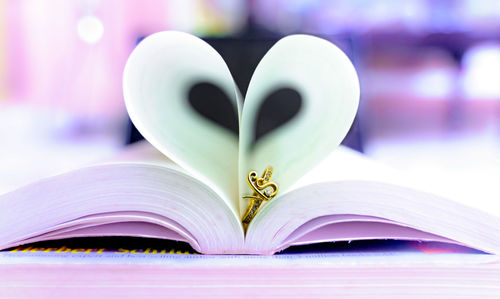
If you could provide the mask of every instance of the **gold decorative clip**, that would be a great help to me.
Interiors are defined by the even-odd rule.
[[[267,166],[263,174],[259,179],[256,171],[250,171],[247,178],[247,182],[250,187],[253,191],[253,195],[247,196],[242,197],[250,200],[247,210],[242,218],[242,222],[245,228],[247,227],[258,212],[261,206],[264,201],[268,201],[275,197],[278,191],[278,187],[276,183],[270,181],[273,173],[273,169],[271,166]]]

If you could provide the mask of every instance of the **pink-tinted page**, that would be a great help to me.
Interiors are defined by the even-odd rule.
[[[180,225],[176,222],[165,217],[149,213],[141,212],[111,212],[91,215],[83,217],[63,223],[48,230],[38,232],[30,237],[14,243],[10,246],[16,246],[22,244],[47,240],[75,237],[112,236],[128,236],[151,237],[176,240],[188,242],[194,249],[199,250],[196,239]]]
[[[458,244],[455,241],[439,236],[414,229],[386,219],[376,217],[357,215],[331,215],[316,218],[306,223],[295,230],[283,243],[281,248],[285,248],[292,245],[300,245],[323,242],[334,241],[364,240],[375,239],[390,239],[409,240],[432,241],[444,242]]]
[[[142,222],[121,222],[119,223],[112,223],[86,227],[56,234],[45,235],[41,238],[44,240],[69,238],[80,237],[94,237],[117,236],[134,236],[152,238],[156,238],[174,240],[188,242],[185,238],[172,230],[166,228],[155,224]]]

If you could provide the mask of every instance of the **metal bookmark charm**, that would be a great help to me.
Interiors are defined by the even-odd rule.
[[[246,228],[258,212],[261,205],[264,201],[268,201],[275,197],[278,191],[278,187],[276,183],[270,181],[273,173],[273,169],[271,166],[267,166],[261,178],[258,177],[257,172],[253,171],[250,171],[247,178],[247,182],[250,187],[253,191],[253,195],[247,196],[242,197],[249,200],[249,204],[247,210],[242,218],[242,222],[246,230]]]

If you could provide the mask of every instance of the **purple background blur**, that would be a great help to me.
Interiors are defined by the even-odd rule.
[[[253,45],[261,45],[255,49],[255,57],[280,36],[295,33],[310,33],[329,39],[344,49],[353,61],[360,76],[362,95],[358,121],[355,133],[367,155],[408,173],[426,177],[430,185],[449,186],[465,196],[491,196],[498,191],[497,183],[500,173],[500,1],[490,0],[405,1],[389,0],[368,1],[284,0],[225,1],[221,0],[102,0],[70,1],[0,0],[0,194],[37,179],[69,170],[107,157],[120,150],[127,137],[127,119],[122,97],[121,77],[125,61],[139,39],[157,31],[172,29],[190,32],[222,46],[229,64],[240,65],[232,70],[236,80],[246,80],[253,70],[250,63],[241,62],[236,54]]]

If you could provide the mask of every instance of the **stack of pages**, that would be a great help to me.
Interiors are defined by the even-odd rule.
[[[413,298],[418,297],[461,298],[465,297],[484,298],[500,297],[500,259],[495,255],[486,254],[463,247],[430,242],[390,241],[341,242],[334,245],[309,247],[305,254],[302,247],[272,256],[212,255],[198,255],[191,249],[181,244],[147,244],[139,248],[123,246],[114,248],[85,247],[89,240],[74,241],[72,242],[49,242],[17,247],[0,253],[0,296],[9,298],[44,297],[57,298],[69,296],[78,298],[111,297],[178,297],[183,296],[206,297],[232,297],[253,298],[261,296],[300,296],[309,298],[354,295],[361,297],[382,297]],[[109,246],[118,245],[116,240],[108,240]],[[140,244],[148,243],[134,240]]]

